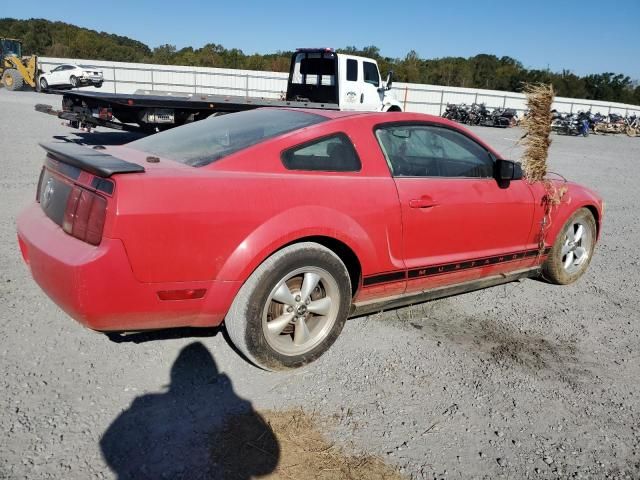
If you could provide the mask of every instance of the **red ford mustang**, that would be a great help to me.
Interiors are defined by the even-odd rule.
[[[571,182],[562,202],[545,215],[544,186],[523,181],[519,164],[505,160],[470,132],[447,120],[421,114],[333,112],[279,108],[253,110],[204,120],[138,140],[123,146],[95,149],[67,143],[43,144],[47,153],[35,201],[18,218],[18,236],[22,254],[39,286],[70,316],[97,331],[134,331],[184,326],[216,326],[224,322],[234,344],[256,365],[273,370],[298,367],[317,358],[334,342],[348,317],[540,275],[552,283],[569,284],[582,275],[590,262],[602,222],[603,202],[594,192]]]

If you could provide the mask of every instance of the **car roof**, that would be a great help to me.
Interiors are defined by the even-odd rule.
[[[410,112],[375,112],[353,111],[346,111],[306,108],[286,108],[289,110],[296,111],[300,111],[325,117],[331,120],[349,117],[364,117],[375,120],[379,120],[381,123],[397,121],[401,122],[408,121],[418,121],[442,124],[443,125],[456,125],[455,123],[441,117],[434,115]],[[268,107],[271,108],[278,108],[276,107]]]
[[[322,109],[306,108],[284,107],[287,110],[299,112],[303,112],[317,115],[325,117],[329,119],[335,119],[365,114],[370,112],[345,111]],[[272,109],[281,109],[281,107],[266,107]]]
[[[484,147],[497,158],[502,158],[499,152],[476,135],[473,132],[450,120],[434,115],[410,112],[369,112],[343,111],[316,109],[302,109],[288,108],[289,110],[302,111],[312,114],[323,116],[330,122],[344,119],[348,122],[356,122],[360,119],[366,119],[374,124],[391,124],[397,122],[424,122],[440,126],[452,128],[460,132],[469,137]]]

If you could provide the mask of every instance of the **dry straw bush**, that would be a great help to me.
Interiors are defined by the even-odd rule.
[[[552,117],[551,108],[554,97],[553,85],[537,84],[527,84],[524,89],[527,99],[528,114],[521,123],[524,133],[520,142],[525,146],[525,150],[522,161],[524,173],[530,183],[541,181],[546,177],[548,152],[551,141],[550,137]]]

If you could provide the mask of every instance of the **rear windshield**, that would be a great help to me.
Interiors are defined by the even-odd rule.
[[[159,133],[130,143],[126,146],[151,154],[177,161],[181,163],[196,167],[204,166],[243,149],[279,135],[309,126],[327,120],[323,116],[283,109],[258,109],[213,117]]]

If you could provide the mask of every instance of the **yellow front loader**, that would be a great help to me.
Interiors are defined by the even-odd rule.
[[[19,40],[6,38],[0,38],[0,77],[2,85],[9,90],[18,90],[22,89],[25,83],[36,90],[37,86],[37,79],[38,73],[37,56],[33,55],[30,57],[22,57],[22,45]]]

